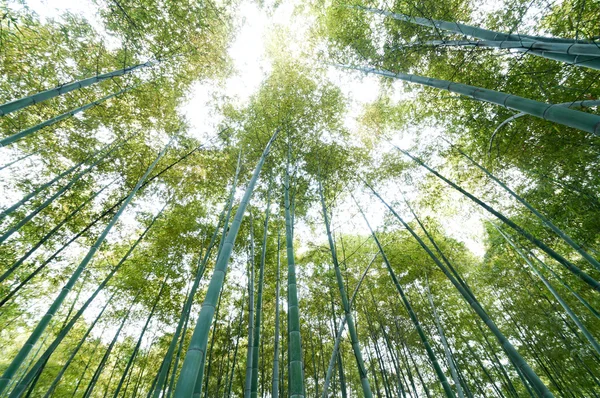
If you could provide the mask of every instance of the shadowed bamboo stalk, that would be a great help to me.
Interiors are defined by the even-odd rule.
[[[138,245],[143,240],[154,224],[164,211],[165,207],[154,217],[150,223],[125,254],[114,268],[108,274],[69,322],[63,327],[55,339],[38,360],[34,366],[30,369],[28,373],[12,392],[10,397],[17,397],[21,395],[26,387],[31,383],[38,373],[42,371],[45,364],[61,342],[92,302],[124,264]]]
[[[538,247],[590,286],[595,291],[600,292],[600,283],[594,279],[578,267],[569,261],[535,237],[499,212],[459,186],[443,176],[419,159],[415,157],[408,152],[396,146],[393,146],[398,150],[405,155],[446,183],[495,216],[526,239]]]
[[[177,383],[174,396],[178,398],[188,398],[192,395],[197,378],[202,376],[199,372],[205,361],[205,353],[208,337],[208,332],[214,316],[216,302],[223,286],[226,272],[243,216],[250,200],[261,170],[273,142],[277,137],[279,130],[276,130],[266,146],[258,163],[237,211],[224,243],[223,248],[217,260],[214,271],[209,284],[207,294],[198,317],[197,326],[194,331]]]
[[[595,351],[600,355],[600,345],[585,326],[577,315],[572,310],[570,307],[562,298],[545,277],[534,265],[530,260],[510,237],[494,224],[492,224],[495,228],[524,261],[528,264],[533,271],[563,308],[567,314],[573,321],[592,346]]]
[[[496,338],[517,370],[523,373],[524,377],[531,383],[541,397],[546,398],[554,396],[538,376],[530,367],[524,359],[496,325],[481,306],[471,291],[458,282],[456,278],[449,272],[447,268],[413,230],[398,214],[369,184],[366,184],[377,198],[384,204],[409,232],[451,282],[459,291],[463,297],[485,323]]]
[[[220,215],[219,219],[207,248],[206,252],[201,262],[199,257],[194,282],[187,297],[175,332],[172,338],[163,363],[159,369],[155,385],[151,390],[152,396],[156,398],[160,397],[163,386],[167,378],[173,356],[185,319],[190,316],[190,312],[194,297],[204,273],[212,250],[216,242],[220,225],[224,216],[225,219],[218,252],[218,256],[222,247],[228,226],[233,204],[235,190],[236,190],[238,178],[241,167],[241,151],[238,156],[237,164],[233,182],[227,202]],[[172,378],[178,369],[174,368]]]
[[[2,139],[0,139],[0,148],[11,144],[40,130],[57,123],[65,119],[72,117],[77,114],[83,112],[112,98],[127,92],[137,87],[135,84],[134,86],[128,87],[112,94],[103,97],[95,101],[89,103],[85,105],[64,113],[31,127],[9,136]]]
[[[279,354],[280,312],[279,308],[280,296],[280,241],[281,235],[278,230],[277,249],[277,259],[276,282],[275,316],[274,339],[274,350],[272,380],[272,398],[279,398]]]
[[[454,398],[455,396],[454,392],[450,386],[446,377],[440,366],[436,356],[423,329],[419,320],[403,290],[391,265],[385,254],[377,236],[370,225],[362,209],[354,197],[352,196],[364,220],[367,225],[372,236],[378,248],[385,265],[407,311],[412,322],[416,329],[420,339],[424,346],[437,376],[444,390],[446,396],[450,398]]]
[[[597,57],[600,56],[600,47],[594,44],[562,43],[553,43],[541,41],[530,41],[521,39],[519,40],[494,40],[434,40],[421,43],[427,46],[448,46],[471,47],[481,47],[505,49],[534,50],[538,50],[550,52],[561,53],[569,55],[585,55]],[[534,51],[533,54],[535,55],[538,53]]]
[[[565,241],[570,246],[574,249],[589,263],[599,271],[600,271],[600,262],[589,254],[577,243],[573,239],[554,224],[545,216],[535,209],[532,205],[519,195],[512,190],[484,167],[474,160],[459,148],[455,146],[453,146],[459,153],[470,161],[474,165],[482,171],[491,179],[500,186],[519,202],[522,204],[538,218],[549,228]]]
[[[323,216],[327,235],[338,287],[351,339],[351,343],[356,361],[364,397],[371,398],[372,394],[367,375],[367,370],[364,363],[354,322],[340,269],[333,239],[330,228],[328,214],[321,182],[319,180],[319,192]]]
[[[258,398],[258,377],[259,355],[259,346],[261,339],[261,335],[262,299],[264,280],[264,270],[266,259],[267,247],[268,231],[271,200],[271,184],[269,183],[267,195],[267,204],[265,212],[264,233],[261,251],[258,286],[256,309],[254,331],[254,335],[252,343],[253,349],[252,359],[251,390],[250,396],[253,398]]]
[[[548,37],[533,36],[516,34],[507,34],[458,23],[410,16],[378,9],[365,7],[355,7],[369,12],[386,16],[398,20],[450,32],[464,36],[471,36],[479,39],[491,41],[542,42],[572,45],[579,44],[596,46],[596,44],[591,42],[583,42],[571,39]],[[558,53],[550,51],[533,49],[520,49],[519,51],[565,63],[595,69],[600,69],[600,60],[598,56],[580,55],[572,55],[565,53]]]
[[[287,319],[288,317],[288,368],[289,372],[288,383],[289,398],[305,398],[304,385],[304,369],[302,355],[302,347],[300,329],[300,319],[296,277],[296,272],[293,243],[293,218],[291,213],[290,190],[290,146],[288,140],[288,151],[287,162],[284,181],[284,201],[285,215],[286,237],[286,247],[288,270],[287,298],[288,306]]]
[[[235,370],[237,362],[237,355],[239,346],[239,342],[242,330],[244,309],[245,297],[245,289],[243,292],[241,304],[242,308],[241,307],[239,318],[237,331],[237,335],[233,358],[232,361],[231,373],[227,385],[227,392],[223,397],[230,398],[233,381],[235,373]],[[274,395],[273,398],[277,398]]]
[[[159,154],[143,175],[139,180],[134,188],[104,229],[74,272],[60,292],[46,313],[38,323],[29,337],[14,359],[10,363],[0,378],[0,393],[2,393],[30,352],[58,310],[86,267],[90,262],[110,231],[133,198],[144,181],[148,176],[162,157],[170,145],[171,140]]]
[[[55,88],[17,99],[0,105],[0,116],[6,115],[10,113],[64,94],[75,90],[89,86],[102,81],[127,74],[139,69],[153,66],[159,62],[151,60],[147,62],[128,67],[114,71],[102,74],[89,78],[61,85]]]
[[[600,116],[572,109],[556,104],[550,104],[518,96],[497,91],[450,81],[402,73],[394,73],[389,71],[372,68],[337,65],[343,68],[357,70],[366,73],[370,73],[444,90],[478,100],[502,106],[506,108],[516,110],[545,120],[550,121],[600,136]]]
[[[249,235],[248,272],[248,284],[249,306],[247,340],[246,370],[245,377],[244,398],[250,398],[251,393],[252,375],[252,360],[254,353],[253,347],[254,331],[254,320],[255,316],[254,309],[254,282],[255,278],[254,257],[254,233],[253,224],[254,224],[252,212],[250,210]]]
[[[117,398],[122,387],[129,370],[132,366],[139,350],[144,336],[151,320],[154,315],[155,311],[167,282],[167,277],[165,277],[162,283],[153,305],[144,325],[141,332],[133,351],[130,356],[128,361],[113,395],[113,398]]]

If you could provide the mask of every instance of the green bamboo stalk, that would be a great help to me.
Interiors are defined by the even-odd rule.
[[[334,346],[327,370],[324,383],[323,390],[322,398],[327,398],[328,389],[337,357],[338,352],[341,341],[341,337],[347,321],[347,317],[345,315],[338,323],[337,332],[335,338]],[[355,298],[367,274],[372,265],[379,254],[379,252],[377,252],[367,266],[361,276],[354,290],[349,304],[350,308],[352,308]]]
[[[131,201],[143,182],[154,168],[166,151],[170,144],[170,141],[159,154],[136,185],[127,198],[120,207],[86,255],[50,307],[48,311],[42,318],[33,331],[28,339],[15,358],[13,359],[0,378],[0,393],[2,393],[17,371],[56,313],[62,304],[64,300],[79,278],[81,274],[92,259],[102,243],[127,206]]]
[[[577,243],[564,232],[538,211],[528,202],[523,198],[512,190],[484,167],[474,160],[459,148],[455,146],[455,149],[471,162],[474,165],[486,174],[491,179],[504,189],[513,197],[522,204],[538,218],[549,228],[565,241],[570,246],[574,249],[589,263],[599,271],[600,271],[600,262],[589,254]]]
[[[129,318],[134,305],[137,303],[138,293],[132,302],[127,312],[123,318],[115,334],[103,356],[84,392],[83,397],[86,398],[90,397],[102,372],[111,353],[124,326]]]
[[[109,298],[104,305],[99,313],[94,320],[90,325],[77,345],[71,353],[69,357],[57,375],[54,379],[48,390],[44,396],[44,398],[49,398],[53,393],[62,378],[64,374],[83,345],[85,341],[95,326],[102,316],[104,312],[108,306],[111,302],[116,293],[115,291]],[[41,375],[41,372],[37,373]]]
[[[10,162],[0,166],[0,170],[11,167],[11,166],[36,154],[40,152],[38,149],[37,151],[27,154]]]
[[[16,232],[34,217],[51,204],[59,197],[63,195],[67,191],[77,182],[87,174],[91,172],[93,168],[103,161],[105,161],[108,156],[127,141],[122,141],[97,159],[91,165],[75,174],[71,180],[65,185],[59,189],[42,203],[29,213],[15,225],[10,227],[0,238],[0,244],[4,243],[10,236]]]
[[[570,307],[562,298],[545,277],[535,266],[520,248],[513,242],[511,238],[493,223],[492,224],[495,228],[503,237],[506,241],[530,267],[539,279],[543,282],[546,287],[563,308],[567,314],[573,321],[597,353],[600,354],[600,345],[578,317],[572,310]]]
[[[248,276],[249,313],[248,320],[248,330],[246,364],[244,398],[250,398],[251,393],[252,373],[252,358],[254,353],[253,349],[254,329],[254,281],[255,277],[254,260],[255,256],[254,251],[253,217],[250,210],[249,235]]]
[[[240,338],[242,329],[245,298],[245,290],[242,297],[242,307],[240,313],[238,324],[238,328],[236,342],[232,363],[231,373],[229,379],[227,389],[227,394],[224,396],[227,398],[231,398],[231,392],[235,371]],[[273,396],[273,398],[278,398],[274,396]]]
[[[464,288],[448,270],[444,265],[414,231],[398,214],[371,186],[367,184],[375,196],[384,204],[409,232],[451,282],[459,291],[463,297],[475,311],[493,333],[508,356],[518,370],[522,371],[527,380],[531,383],[541,397],[553,397],[553,395],[541,380],[537,374],[531,369],[527,363],[484,310],[476,299],[471,291]]]
[[[86,157],[85,159],[59,174],[49,181],[41,185],[15,203],[9,207],[3,210],[0,214],[0,220],[1,220],[13,213],[17,209],[39,193],[51,186],[56,182],[80,167],[87,161],[97,155],[109,146],[111,144],[107,144]],[[116,144],[116,141],[112,142]]]
[[[515,49],[531,51],[532,50],[540,50],[543,52],[549,52],[560,53],[568,55],[587,55],[596,57],[600,56],[600,46],[593,44],[565,43],[553,43],[542,41],[533,41],[520,39],[518,40],[493,40],[434,40],[423,43],[423,45],[430,46],[448,46],[471,47],[481,47],[505,49]],[[536,55],[538,53],[534,52],[532,54]]]
[[[284,186],[284,201],[286,233],[286,244],[288,271],[288,284],[287,292],[288,310],[287,314],[288,320],[288,357],[289,383],[288,388],[289,394],[289,398],[304,398],[304,381],[301,337],[300,330],[300,320],[296,279],[296,274],[293,244],[293,230],[290,199],[290,177],[289,173],[290,163],[290,153],[288,144],[288,150],[287,165],[285,173]]]
[[[429,303],[432,309],[434,317],[434,321],[439,334],[440,338],[446,357],[449,368],[457,391],[457,395],[461,398],[464,398],[464,395],[461,384],[459,379],[457,370],[454,363],[453,356],[451,352],[443,329],[434,303],[429,284],[427,277],[426,280],[426,284]]]
[[[355,7],[369,12],[383,15],[398,20],[424,26],[432,27],[436,29],[447,31],[464,36],[471,36],[479,39],[491,41],[508,41],[541,42],[571,44],[575,44],[582,43],[576,40],[551,37],[545,37],[514,34],[507,34],[458,23],[410,16],[367,7]],[[530,54],[574,65],[587,67],[595,69],[600,69],[600,61],[597,56],[587,56],[563,54],[542,50],[530,49],[532,50],[523,49],[519,51],[525,51]],[[582,44],[594,45],[594,42],[583,42]]]
[[[229,261],[242,219],[251,197],[263,165],[273,142],[276,138],[279,130],[276,130],[266,146],[249,183],[243,198],[238,208],[219,257],[209,284],[205,300],[202,306],[194,332],[189,346],[175,390],[175,398],[189,398],[192,394],[198,377],[202,378],[199,372],[205,361],[205,353],[208,337],[208,332],[213,319],[216,301],[222,288]]]
[[[151,59],[150,61],[121,69],[99,75],[89,78],[61,85],[55,88],[17,99],[0,105],[0,117],[10,113],[64,94],[78,89],[90,86],[96,83],[116,77],[131,73],[134,71],[143,68],[153,66],[159,62]]]
[[[252,361],[251,384],[251,390],[250,394],[251,398],[258,398],[258,376],[259,354],[259,344],[261,339],[261,335],[260,331],[261,327],[262,299],[262,295],[264,283],[264,270],[266,258],[268,233],[271,199],[271,184],[269,184],[267,195],[267,204],[265,212],[264,233],[261,251],[258,286],[254,331],[254,335],[252,343],[253,348]]]
[[[321,182],[319,180],[319,192],[323,216],[333,263],[338,287],[349,331],[351,339],[351,343],[356,361],[364,397],[372,398],[372,394],[367,376],[367,370],[364,364],[357,334],[347,295],[344,286],[344,282],[341,273],[336,252],[335,247],[331,233],[326,205]]]
[[[178,345],[177,352],[173,366],[173,371],[171,374],[170,380],[167,388],[166,397],[170,398],[173,391],[177,369],[178,369],[182,351],[189,322],[190,315],[188,312],[186,315],[181,333],[181,337]],[[189,290],[185,296],[189,295]]]
[[[146,332],[150,322],[153,317],[163,291],[166,284],[167,278],[165,277],[162,283],[153,305],[144,325],[141,332],[133,351],[130,356],[124,371],[121,377],[113,395],[113,398],[117,398],[122,387],[129,370],[133,364],[138,352],[142,342],[142,340]]]
[[[166,206],[154,217],[150,223],[125,254],[114,268],[109,273],[99,285],[78,311],[71,319],[61,330],[55,339],[46,350],[42,356],[38,360],[28,373],[12,392],[10,397],[17,397],[21,395],[26,387],[30,384],[35,377],[37,373],[42,371],[44,365],[81,316],[97,296],[104,288],[112,278],[120,269],[138,245],[145,237],[163,211]]]
[[[280,242],[281,234],[278,230],[277,251],[277,259],[276,282],[275,316],[274,339],[274,350],[272,380],[272,398],[279,398],[279,344],[280,322],[280,311],[279,307],[280,299]]]
[[[112,94],[103,97],[97,100],[80,107],[71,110],[31,127],[9,136],[2,139],[0,139],[0,148],[7,146],[42,129],[57,123],[65,119],[72,117],[77,114],[83,112],[112,98],[127,92],[138,86],[134,85],[135,86],[128,87]]]
[[[79,211],[93,200],[107,188],[117,181],[117,178],[97,191],[91,196],[84,201],[71,212],[45,235],[22,256],[5,271],[0,277],[0,283],[4,280],[16,270],[30,256],[40,247],[45,243],[64,225],[76,215]],[[13,295],[9,293],[0,303],[0,308],[5,302],[9,298]]]
[[[454,392],[451,388],[445,375],[442,370],[432,349],[428,339],[423,330],[419,320],[403,290],[391,266],[375,233],[372,229],[362,209],[355,200],[356,204],[364,219],[378,248],[387,269],[408,313],[410,318],[416,329],[420,339],[424,346],[437,376],[444,390],[446,396],[450,398],[454,398],[455,396]]]
[[[206,372],[206,376],[204,382],[204,397],[207,398],[208,396],[208,384],[210,376],[211,371],[212,359],[212,355],[215,341],[218,330],[219,311],[222,298],[223,291],[222,289],[217,302],[215,317],[215,321],[212,328],[210,348],[209,349],[208,364]],[[194,393],[193,398],[200,398],[200,393],[196,391],[198,391],[202,385],[197,380]]]
[[[564,107],[557,104],[550,104],[518,96],[497,91],[445,80],[426,77],[410,74],[398,73],[372,68],[339,65],[340,67],[402,80],[451,92],[460,94],[470,98],[502,106],[506,108],[516,110],[545,120],[550,121],[600,136],[600,116]]]
[[[600,283],[569,261],[519,226],[496,210],[446,178],[423,162],[406,151],[396,147],[401,152],[423,167],[446,183],[495,216],[532,243],[538,247],[569,270],[595,290],[600,292]]]

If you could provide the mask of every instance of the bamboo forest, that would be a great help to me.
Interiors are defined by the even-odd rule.
[[[591,0],[0,0],[0,397],[347,398],[600,397],[600,1]]]

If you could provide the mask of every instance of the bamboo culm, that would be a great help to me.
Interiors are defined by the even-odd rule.
[[[252,212],[250,212],[249,231],[249,243],[248,266],[248,291],[249,299],[248,303],[249,307],[248,315],[248,319],[246,367],[244,394],[244,398],[250,398],[251,393],[252,375],[252,360],[254,353],[253,347],[254,331],[254,313],[254,287],[255,273],[254,262],[255,264],[254,246],[253,219]]]
[[[56,232],[79,212],[79,211],[93,200],[116,181],[116,179],[103,187],[79,205],[45,235],[33,246],[0,276],[0,283],[11,274],[30,256],[41,246],[51,238]],[[0,308],[5,302],[6,298],[0,303]]]
[[[273,361],[272,384],[272,398],[279,398],[279,355],[280,311],[279,309],[280,295],[280,242],[281,234],[278,231],[277,250],[277,259],[276,282],[275,314],[274,341],[274,354]]]
[[[259,346],[261,338],[261,332],[262,297],[264,282],[264,271],[267,249],[268,229],[270,212],[271,198],[271,190],[269,185],[267,196],[267,204],[265,212],[264,233],[261,251],[257,297],[255,318],[254,333],[252,344],[253,349],[252,358],[251,389],[250,398],[258,398],[258,377],[259,355]]]
[[[83,112],[108,100],[129,91],[138,86],[131,86],[101,98],[85,105],[64,113],[31,127],[9,136],[0,140],[0,148],[11,144],[40,130],[57,123],[65,119],[72,117],[77,114]]]
[[[141,185],[151,172],[162,157],[170,145],[170,141],[159,154],[140,179],[134,188],[97,239],[52,304],[46,313],[39,322],[15,358],[13,359],[0,378],[0,393],[2,393],[17,371],[52,319],[54,315],[61,306],[64,300],[75,284],[84,270],[96,253],[110,231],[133,198],[139,189]]]
[[[538,218],[549,228],[565,241],[570,246],[574,249],[589,263],[599,271],[600,271],[600,262],[589,254],[577,243],[564,232],[538,211],[523,198],[512,190],[484,167],[478,163],[457,147],[456,149],[474,165],[482,171],[491,179],[504,189],[513,197],[522,204]]]
[[[304,391],[304,369],[302,357],[302,349],[300,329],[300,320],[296,279],[296,274],[293,244],[293,224],[291,212],[290,192],[290,174],[289,176],[290,161],[289,142],[288,144],[288,155],[284,183],[284,201],[285,215],[286,237],[286,246],[288,270],[288,285],[287,294],[288,310],[287,314],[288,320],[288,366],[289,374],[288,378],[289,382],[288,389],[289,393],[288,398],[302,398],[305,396]]]
[[[395,274],[391,266],[375,233],[372,229],[362,209],[355,200],[356,204],[364,219],[378,248],[387,269],[407,311],[412,322],[417,330],[418,335],[426,350],[428,356],[431,362],[435,372],[444,390],[445,394],[448,398],[454,398],[455,396],[454,392],[450,386],[448,381],[440,366],[438,361],[430,345],[429,340],[425,334],[419,321]]]
[[[147,62],[128,67],[114,71],[102,74],[89,78],[61,85],[55,88],[17,99],[0,105],[0,117],[10,113],[64,94],[75,90],[89,86],[102,81],[127,74],[139,69],[153,66],[159,62],[152,60]]]
[[[84,312],[112,278],[119,270],[130,256],[137,246],[142,241],[163,211],[165,207],[154,217],[150,223],[121,259],[118,264],[114,267],[99,285],[78,311],[71,319],[61,330],[55,339],[38,360],[34,366],[30,369],[28,373],[12,392],[10,397],[17,397],[21,395],[26,387],[33,380],[37,373],[41,371],[43,366]]]
[[[223,248],[217,260],[204,302],[202,306],[190,344],[187,351],[176,387],[174,397],[179,398],[188,398],[192,395],[200,367],[205,362],[205,353],[208,337],[208,332],[214,316],[216,302],[223,286],[226,272],[243,216],[250,200],[261,170],[273,142],[277,136],[279,131],[277,129],[267,144],[259,161],[236,213],[224,243]]]
[[[17,231],[34,217],[51,204],[59,197],[69,190],[72,186],[87,174],[91,172],[93,168],[103,161],[114,151],[126,142],[124,141],[116,145],[100,157],[89,166],[75,174],[71,180],[49,197],[41,204],[23,218],[16,224],[8,229],[0,238],[0,244],[4,243],[9,237]]]
[[[161,286],[144,325],[133,351],[130,356],[126,366],[121,377],[113,395],[113,398],[117,398],[122,387],[126,377],[136,357],[149,324],[152,318],[153,317],[163,291],[166,284],[167,278],[165,278],[161,284]]]
[[[367,185],[378,199],[384,204],[409,232],[451,282],[459,291],[464,298],[480,317],[496,337],[509,358],[513,363],[518,371],[522,371],[525,377],[535,388],[541,397],[547,398],[554,396],[541,380],[537,374],[533,371],[524,359],[491,319],[475,298],[471,291],[464,288],[448,270],[444,265],[431,250],[414,231],[380,195],[369,185]]]
[[[354,322],[340,269],[338,261],[337,255],[330,228],[328,214],[321,182],[319,180],[319,191],[322,210],[327,235],[338,287],[348,327],[350,334],[352,347],[356,361],[364,397],[371,398],[372,394],[367,375],[367,370],[364,363]]]
[[[600,293],[600,283],[569,261],[519,226],[496,210],[443,176],[423,162],[406,151],[396,147],[401,152],[436,176],[446,183],[495,216],[515,231],[545,252],[551,257],[557,261],[586,283],[596,291]]]
[[[596,353],[600,354],[600,345],[582,322],[578,316],[574,313],[570,307],[562,298],[545,277],[535,266],[525,254],[508,235],[494,224],[492,224],[495,228],[502,236],[506,241],[529,266],[536,275],[543,283],[553,296],[563,308],[567,314],[573,321],[592,346]]]
[[[505,49],[532,50],[540,50],[543,52],[548,52],[561,53],[569,55],[587,55],[597,57],[600,55],[600,47],[594,44],[562,43],[553,43],[541,41],[530,41],[521,39],[519,40],[503,40],[499,41],[485,40],[434,40],[423,43],[423,45],[434,46],[448,46],[471,47],[481,47]],[[540,54],[536,51],[530,52],[535,55]]]
[[[593,134],[600,137],[600,116],[572,109],[556,104],[550,104],[518,96],[497,91],[450,81],[402,73],[398,73],[372,68],[338,65],[343,68],[351,69],[406,81],[447,91],[485,102],[491,103],[522,112],[542,119],[560,124]]]
[[[578,44],[578,41],[570,39],[534,36],[515,34],[507,34],[458,23],[410,16],[378,9],[365,7],[355,7],[370,12],[386,16],[394,19],[419,25],[426,26],[454,33],[463,36],[469,36],[484,40],[493,41],[501,41],[561,43],[571,45]],[[600,69],[600,61],[597,56],[575,55],[571,55],[564,53],[559,53],[543,50],[529,49],[521,49],[520,51],[543,57],[564,63],[596,69]],[[584,42],[581,44],[594,45],[594,43]]]

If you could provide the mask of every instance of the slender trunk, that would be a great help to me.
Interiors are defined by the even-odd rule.
[[[264,233],[261,252],[257,298],[254,331],[254,336],[252,342],[253,352],[251,358],[252,369],[251,370],[251,386],[250,397],[254,398],[258,398],[258,376],[259,354],[259,345],[261,337],[260,332],[261,324],[262,302],[262,294],[264,282],[264,269],[265,265],[267,248],[268,228],[270,211],[271,197],[270,183],[269,185],[267,196],[267,204],[265,212]]]
[[[248,327],[247,348],[245,381],[244,398],[250,398],[251,393],[252,373],[252,359],[254,352],[253,348],[254,330],[254,307],[254,279],[255,275],[254,264],[254,245],[253,222],[252,212],[250,212],[250,228],[248,263],[248,283],[249,305]]]
[[[571,45],[577,45],[578,40],[560,38],[532,36],[515,34],[507,34],[488,30],[468,25],[457,23],[410,16],[367,7],[357,7],[370,12],[379,14],[403,21],[424,26],[432,27],[465,36],[470,36],[484,40],[492,41],[515,42],[534,42],[532,41]],[[581,56],[534,49],[521,49],[520,51],[526,52],[534,55],[570,64],[596,69],[600,69],[600,63],[597,56]],[[593,43],[583,42],[584,45],[593,45]]]
[[[185,317],[185,318],[178,345],[177,352],[173,366],[173,369],[167,389],[166,397],[170,398],[173,391],[176,376],[179,365],[181,354],[185,340],[185,338],[189,321],[190,314],[188,312]]]
[[[442,271],[451,282],[459,291],[464,298],[486,324],[498,340],[500,344],[512,362],[515,364],[516,368],[520,369],[542,397],[553,397],[553,395],[541,380],[537,374],[531,369],[524,359],[500,330],[477,301],[471,291],[466,289],[459,283],[425,243],[421,239],[407,223],[396,213],[394,209],[390,206],[369,186],[372,191],[402,224]]]
[[[126,314],[120,324],[112,340],[104,354],[99,365],[96,370],[84,393],[83,397],[86,398],[90,397],[101,374],[112,351],[123,328],[130,316],[132,308],[136,304],[137,300],[137,295],[132,302]]]
[[[434,317],[434,321],[439,334],[442,345],[443,346],[449,368],[457,391],[457,395],[461,398],[464,398],[462,387],[459,379],[457,370],[454,364],[453,356],[451,352],[443,329],[432,297],[430,288],[429,283],[427,277],[427,291],[429,303],[432,309]]]
[[[202,370],[205,360],[205,353],[208,337],[208,331],[214,315],[215,305],[223,285],[228,264],[244,213],[249,202],[263,165],[272,143],[278,135],[278,129],[268,142],[249,183],[243,198],[239,206],[224,244],[223,249],[218,258],[208,289],[205,300],[202,306],[190,344],[177,384],[175,392],[175,398],[188,398],[192,394],[197,378],[202,379]]]
[[[198,262],[194,282],[188,294],[175,332],[173,336],[166,354],[165,359],[159,370],[157,378],[156,384],[151,391],[153,398],[160,398],[164,383],[167,379],[172,359],[181,331],[184,322],[188,322],[185,319],[190,316],[190,312],[193,301],[195,295],[206,268],[207,263],[217,238],[220,225],[225,215],[225,220],[217,257],[219,256],[229,224],[229,220],[233,206],[234,195],[240,170],[241,162],[241,151],[239,154],[234,178],[227,203],[219,216],[219,220],[216,226],[205,254],[201,261]],[[173,378],[177,370],[175,367],[172,377]],[[182,335],[182,339],[186,336]]]
[[[529,52],[533,50],[533,54],[536,55],[537,51],[544,52],[562,53],[568,55],[584,55],[596,57],[600,55],[600,47],[594,44],[558,43],[553,43],[542,41],[533,41],[520,39],[518,40],[511,40],[509,41],[503,40],[435,40],[422,43],[427,46],[446,46],[469,47],[482,47],[504,49],[516,49],[521,51],[525,50]]]
[[[3,391],[25,359],[54,316],[88,264],[90,262],[112,228],[133,198],[143,182],[154,168],[166,151],[170,144],[167,144],[137,183],[127,198],[120,207],[86,255],[52,304],[47,312],[39,322],[24,345],[7,368],[0,379],[0,393]],[[17,397],[24,391],[15,389],[11,394],[12,397]]]
[[[290,177],[289,173],[290,161],[289,143],[288,145],[288,158],[284,183],[284,201],[286,229],[286,242],[287,252],[288,274],[287,296],[288,308],[287,317],[288,315],[288,355],[289,383],[288,387],[289,393],[289,398],[304,398],[304,382],[302,352],[302,348],[300,330],[300,320],[296,279],[296,274],[293,243],[293,228],[290,201]]]
[[[334,244],[330,228],[328,215],[323,192],[323,187],[319,180],[319,192],[322,209],[327,235],[338,287],[351,339],[351,342],[359,373],[364,397],[368,398],[372,398],[372,394],[367,376],[367,371],[364,364],[357,334],[354,322],[340,269]]]
[[[138,352],[147,329],[152,318],[153,317],[163,291],[166,284],[167,278],[165,278],[162,283],[153,305],[144,325],[141,332],[137,342],[120,379],[116,389],[113,395],[113,398],[117,398],[122,387],[129,370],[133,364]]]
[[[61,85],[55,88],[17,99],[0,105],[0,116],[6,115],[10,113],[64,94],[78,89],[86,87],[105,80],[131,73],[136,70],[155,65],[159,61],[148,61],[148,62],[128,67],[99,75],[89,78]]]
[[[4,147],[13,143],[35,132],[59,122],[65,119],[72,117],[77,114],[85,111],[101,103],[126,92],[138,86],[134,85],[135,86],[128,87],[112,94],[103,97],[97,100],[80,107],[71,110],[31,127],[9,136],[0,140],[0,147]]]
[[[70,220],[83,208],[93,200],[107,188],[117,180],[114,180],[97,191],[91,196],[79,205],[45,235],[22,256],[13,264],[8,268],[0,278],[0,282],[7,278],[13,272],[40,247],[45,243],[64,225]],[[0,308],[14,293],[10,292],[0,303]]]
[[[277,250],[277,259],[276,282],[275,316],[274,339],[274,354],[273,361],[272,384],[272,398],[279,398],[279,354],[280,312],[279,308],[280,296],[280,239],[281,235],[278,231]]]
[[[115,150],[125,143],[127,141],[123,141],[116,145],[100,157],[89,166],[75,175],[67,184],[59,189],[41,204],[28,214],[16,224],[8,229],[0,238],[0,244],[4,243],[12,234],[16,232],[38,214],[66,192],[77,182],[92,170],[97,165],[104,160]]]
[[[516,110],[542,119],[560,124],[593,134],[600,137],[600,116],[560,106],[556,104],[550,104],[518,96],[497,91],[445,80],[426,77],[411,74],[397,73],[379,69],[341,65],[341,67],[379,75],[391,78],[398,79],[463,95],[467,97],[502,106],[506,108]]]
[[[210,377],[211,368],[212,362],[212,355],[214,346],[214,342],[218,331],[218,325],[220,305],[222,297],[223,291],[222,289],[217,303],[215,315],[215,321],[212,328],[211,341],[209,348],[209,353],[208,357],[206,375],[204,382],[204,387],[205,391],[204,398],[208,397],[208,384]],[[196,391],[200,390],[201,385],[197,382],[195,387],[194,398],[199,398],[201,393]]]
[[[442,370],[432,349],[428,339],[424,332],[420,323],[397,278],[395,273],[392,268],[375,233],[372,229],[365,215],[356,201],[356,203],[366,223],[377,246],[388,271],[407,311],[412,322],[417,330],[419,337],[425,348],[428,356],[432,364],[436,374],[444,390],[446,396],[449,397],[454,398],[455,395],[449,384],[447,379]]]
[[[494,224],[492,224],[509,244],[530,267],[533,271],[563,308],[567,314],[577,326],[581,332],[586,338],[596,353],[600,354],[600,345],[578,317],[572,310],[568,304],[566,303],[541,272],[535,267],[531,261],[512,240],[512,239]]]
[[[585,282],[596,291],[600,291],[600,283],[569,261],[529,233],[509,219],[494,209],[443,176],[428,166],[421,160],[413,156],[408,152],[396,147],[401,152],[423,167],[455,189],[495,216],[532,243],[548,254],[551,257],[560,263]]]
[[[236,342],[234,352],[232,363],[231,372],[228,383],[227,388],[227,392],[224,396],[227,398],[230,398],[232,386],[234,378],[237,361],[237,356],[240,338],[242,330],[243,321],[243,317],[245,298],[245,291],[241,302],[241,309],[238,323],[237,334]]]

